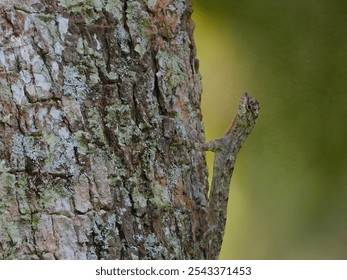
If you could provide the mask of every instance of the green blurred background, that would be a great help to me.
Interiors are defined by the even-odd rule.
[[[233,177],[229,205],[228,221],[220,259],[347,259],[347,0],[242,0],[194,0],[193,5],[193,19],[196,24],[195,36],[204,90],[202,106],[207,140],[211,140],[222,135],[236,112],[238,100],[243,91],[247,91],[260,101],[261,110],[257,125],[240,152]],[[208,163],[211,171],[213,154],[208,153]]]

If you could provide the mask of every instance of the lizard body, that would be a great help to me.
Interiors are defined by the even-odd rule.
[[[213,173],[210,196],[209,200],[208,215],[209,230],[207,235],[210,248],[208,258],[217,258],[222,244],[227,213],[227,206],[229,195],[230,183],[237,155],[243,143],[253,128],[259,112],[259,102],[245,92],[241,97],[237,114],[231,125],[222,137],[212,141],[202,144],[196,144],[195,148],[199,150],[209,150],[215,152],[213,168]]]

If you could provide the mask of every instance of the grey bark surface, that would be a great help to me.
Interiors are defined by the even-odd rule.
[[[193,24],[190,18],[191,8],[189,0],[96,0],[88,1],[58,0],[50,1],[38,0],[14,1],[0,1],[0,259],[217,259],[220,250],[224,232],[230,181],[238,151],[254,125],[259,109],[258,102],[246,94],[242,96],[233,127],[221,138],[205,144],[200,103],[201,87],[193,35]],[[203,149],[216,151],[211,194],[208,199],[207,171]]]
[[[208,249],[202,238],[207,229],[207,171],[203,153],[182,145],[170,145],[172,139],[195,139],[202,142],[204,137],[200,107],[201,88],[193,39],[193,25],[190,19],[191,8],[188,0],[113,0],[75,1],[13,0],[0,2],[0,259],[205,259]]]

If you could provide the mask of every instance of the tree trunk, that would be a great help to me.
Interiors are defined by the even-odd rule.
[[[104,0],[82,1],[9,0],[1,1],[0,28],[0,259],[205,259],[208,255],[208,244],[202,240],[207,230],[207,172],[204,154],[184,145],[173,144],[184,138],[202,142],[204,137],[200,105],[201,87],[192,35],[193,25],[190,19],[191,9],[189,0]]]

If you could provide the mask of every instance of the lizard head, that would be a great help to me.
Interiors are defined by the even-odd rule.
[[[240,125],[244,127],[253,127],[258,116],[259,110],[260,109],[258,101],[250,96],[246,91],[241,97],[241,99],[239,105],[237,117],[238,120],[237,120]]]

